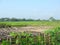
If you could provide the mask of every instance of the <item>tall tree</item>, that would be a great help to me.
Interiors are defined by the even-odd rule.
[[[49,21],[55,21],[56,19],[52,17],[51,18],[50,16]]]

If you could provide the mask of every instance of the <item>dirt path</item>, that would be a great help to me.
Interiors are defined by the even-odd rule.
[[[27,29],[30,28],[30,30],[26,30],[26,31],[37,32],[44,32],[44,31],[54,28],[51,26],[42,26],[38,27],[26,27]]]
[[[40,26],[38,27],[34,26],[36,27],[29,26],[27,27],[17,27],[5,28],[0,28],[0,32],[17,32],[28,31],[32,31],[41,32],[52,28],[54,27],[48,26]]]
[[[28,32],[38,32],[36,33],[41,32],[43,32],[54,27],[49,26],[43,26],[35,27],[29,26],[27,27],[17,27],[5,28],[0,28],[0,36],[4,36],[9,35],[10,32],[25,32],[23,31]]]

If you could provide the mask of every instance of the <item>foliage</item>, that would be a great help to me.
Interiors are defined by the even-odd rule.
[[[11,25],[4,23],[0,23],[0,28],[12,27],[11,26]]]
[[[40,33],[40,35],[35,35],[32,33],[23,32],[19,33],[12,32],[11,31],[10,36],[15,37],[15,44],[20,45],[60,45],[60,27],[59,27],[55,29],[53,29],[48,31],[48,30],[43,33],[44,34]],[[3,40],[2,45],[7,45],[5,40],[4,42]],[[17,36],[17,37],[16,38],[16,36]],[[9,42],[9,41],[8,40],[8,42]]]

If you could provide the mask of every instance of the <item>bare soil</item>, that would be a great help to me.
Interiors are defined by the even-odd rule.
[[[54,27],[50,26],[38,26],[40,27],[34,26],[35,27],[31,26],[26,26],[28,27],[17,27],[5,28],[0,28],[0,36],[4,35],[3,36],[9,35],[10,32],[25,32],[23,31],[28,32],[43,32]]]

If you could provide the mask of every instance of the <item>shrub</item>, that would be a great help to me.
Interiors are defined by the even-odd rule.
[[[12,27],[11,26],[11,25],[3,23],[0,23],[0,28]]]

